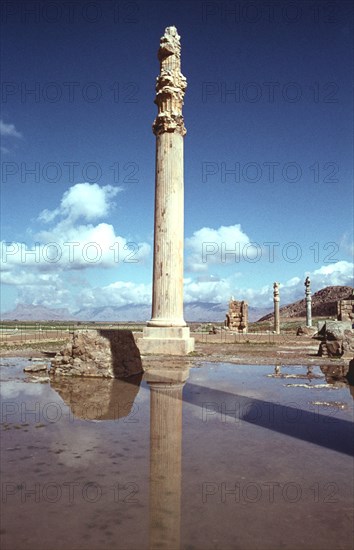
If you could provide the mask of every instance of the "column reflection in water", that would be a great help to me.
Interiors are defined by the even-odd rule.
[[[180,549],[181,495],[181,456],[182,434],[182,397],[183,387],[188,377],[189,368],[177,369],[169,370],[153,370],[149,371],[146,378],[150,388],[150,550],[160,549],[175,550]]]

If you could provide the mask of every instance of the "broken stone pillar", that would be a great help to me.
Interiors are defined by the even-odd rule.
[[[182,369],[174,368],[166,377],[163,370],[159,371],[154,369],[147,371],[146,379],[150,387],[150,543],[149,549],[180,550],[181,492],[181,457],[182,435],[182,393],[184,384],[188,377],[189,369]]]
[[[247,333],[248,329],[248,306],[247,302],[243,301],[236,301],[232,297],[229,303],[229,310],[227,315],[226,313],[226,318],[225,325],[231,330],[236,331],[242,333]]]
[[[306,308],[306,326],[308,327],[312,327],[312,318],[311,303],[312,301],[311,297],[310,278],[307,276],[304,283],[305,287]]]
[[[138,342],[141,354],[160,354],[183,355],[194,350],[194,341],[183,318],[183,258],[184,244],[184,158],[183,154],[185,130],[182,108],[185,89],[187,85],[185,77],[181,74],[181,54],[180,38],[174,26],[166,28],[164,36],[161,38],[158,56],[160,63],[160,74],[157,79],[155,103],[158,107],[158,113],[153,125],[153,131],[156,137],[155,213],[154,234],[154,251],[152,316],[143,332],[143,337]]]
[[[337,302],[337,319],[340,321],[347,321],[353,323],[354,321],[354,296],[352,293],[352,296],[348,296],[347,299],[343,299]]]
[[[277,334],[281,333],[280,332],[280,319],[279,304],[280,300],[279,295],[279,283],[275,282],[274,282],[273,286],[274,292],[273,291],[274,311],[274,332]]]

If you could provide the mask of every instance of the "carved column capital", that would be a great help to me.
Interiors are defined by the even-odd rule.
[[[155,102],[158,107],[158,113],[153,125],[153,131],[156,136],[165,132],[179,132],[183,137],[186,133],[182,111],[183,102],[185,91],[187,84],[186,78],[181,74],[181,51],[180,38],[175,27],[167,27],[164,34],[160,40],[160,47],[158,52],[158,56],[160,63],[160,73],[156,80],[156,93]]]
[[[310,278],[308,277],[307,276],[304,284],[305,286],[305,291],[306,295],[307,295],[311,294],[310,282]]]
[[[273,295],[274,301],[280,301],[279,294],[279,283],[275,282],[274,281],[273,288],[274,290]]]

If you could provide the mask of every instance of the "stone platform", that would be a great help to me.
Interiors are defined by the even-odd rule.
[[[194,338],[190,337],[190,331],[189,327],[148,327],[143,328],[143,337],[138,339],[136,343],[139,350],[142,355],[152,354],[161,355],[185,355],[193,351],[194,351]]]

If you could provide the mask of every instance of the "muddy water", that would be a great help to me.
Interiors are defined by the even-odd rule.
[[[97,380],[48,380],[45,374],[25,375],[22,369],[30,364],[26,359],[6,358],[1,369],[1,391],[2,401],[1,432],[2,548],[9,550],[149,549],[154,548],[195,550],[261,549],[352,549],[353,478],[352,465],[353,389],[334,367],[270,366],[250,366],[205,363],[191,369],[185,382],[146,375],[125,381]]]

